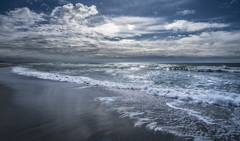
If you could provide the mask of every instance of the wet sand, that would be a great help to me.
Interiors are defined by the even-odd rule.
[[[144,141],[149,140],[153,141],[180,140],[189,140],[186,138],[184,139],[171,134],[158,132],[150,131],[143,127],[134,127],[133,122],[128,119],[119,117],[120,115],[106,107],[99,102],[94,100],[97,97],[103,97],[116,96],[116,94],[98,87],[91,87],[77,84],[44,80],[31,77],[26,77],[11,73],[11,67],[6,67],[4,68],[0,68],[0,105],[0,139],[4,141],[14,141],[18,140],[31,141],[45,140],[50,141],[67,141],[65,140],[77,141],[81,140],[85,141]]]
[[[1,63],[0,64],[0,68],[5,67],[11,67],[12,65]]]

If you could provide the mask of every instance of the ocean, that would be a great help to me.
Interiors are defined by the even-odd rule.
[[[79,84],[80,88],[91,87],[100,87],[115,94],[114,96],[94,97],[93,102],[99,102],[111,110],[116,111],[120,114],[120,118],[126,118],[133,121],[135,128],[144,127],[148,130],[170,133],[178,136],[193,137],[197,140],[238,140],[240,137],[240,64],[170,64],[148,63],[116,63],[94,64],[64,63],[22,63],[12,67],[12,72],[16,74],[63,82]]]

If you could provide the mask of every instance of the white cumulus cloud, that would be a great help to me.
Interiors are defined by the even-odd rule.
[[[45,21],[44,17],[43,19],[44,14],[42,13],[38,14],[34,12],[29,10],[29,8],[26,7],[22,8],[18,8],[14,10],[12,10],[7,13],[8,15],[8,17],[4,19],[9,21],[6,21],[6,22],[15,24],[19,24],[20,23],[29,25],[34,24],[37,22]]]
[[[54,18],[54,21],[56,21],[62,24],[66,24],[72,22],[77,22],[81,21],[87,17],[98,14],[98,12],[96,8],[97,7],[93,5],[89,7],[84,5],[80,3],[77,3],[74,7],[74,5],[70,3],[61,7],[57,7],[52,11],[51,16],[52,17]]]

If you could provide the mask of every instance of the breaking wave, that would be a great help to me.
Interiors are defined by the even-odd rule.
[[[216,89],[208,89],[194,86],[187,88],[176,86],[176,84],[166,87],[166,85],[158,85],[153,82],[139,76],[137,76],[131,75],[132,81],[128,80],[128,82],[124,82],[118,81],[117,77],[115,81],[106,80],[108,79],[103,80],[99,80],[85,76],[81,76],[71,75],[71,70],[68,75],[56,71],[54,72],[50,72],[38,71],[34,69],[27,68],[21,67],[13,67],[12,72],[22,75],[36,77],[42,79],[46,79],[51,80],[68,82],[82,84],[86,84],[107,87],[111,88],[126,89],[139,90],[140,92],[157,96],[161,96],[170,98],[177,99],[184,101],[191,101],[195,103],[201,103],[212,104],[222,106],[240,106],[240,99],[239,94],[235,92],[223,91]],[[110,73],[113,78],[115,71],[112,73],[110,69],[104,73]],[[239,81],[233,82],[239,87]],[[138,82],[134,80],[137,79],[142,80]],[[154,79],[158,76],[155,74]],[[115,74],[116,76],[120,74]],[[173,74],[168,74],[169,76]]]

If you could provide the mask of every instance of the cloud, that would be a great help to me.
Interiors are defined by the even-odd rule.
[[[165,18],[126,16],[111,17],[99,15],[96,6],[87,6],[80,4],[67,4],[54,9],[51,14],[36,13],[27,8],[20,8],[10,11],[5,15],[0,15],[0,56],[5,57],[15,57],[48,58],[62,58],[73,59],[97,57],[135,57],[158,56],[197,56],[201,57],[212,56],[239,56],[239,41],[240,31],[229,32],[225,31],[203,32],[204,29],[220,29],[229,26],[228,24],[197,22],[191,22],[183,20],[174,21],[173,23],[168,23]],[[168,37],[169,30],[188,32],[198,31],[198,33],[190,35],[186,34],[177,35],[178,32],[171,32],[171,38]]]
[[[198,35],[191,35],[186,37],[181,35],[181,38],[173,37],[172,40],[165,39],[161,40],[145,40],[137,41],[131,40],[109,41],[100,41],[104,43],[101,48],[105,48],[103,46],[108,46],[115,52],[110,53],[101,51],[101,57],[104,53],[106,57],[108,55],[112,57],[117,56],[137,57],[156,56],[167,57],[171,56],[200,57],[220,57],[218,56],[227,57],[238,56],[240,57],[239,53],[240,51],[238,46],[240,43],[239,39],[238,39],[240,35],[240,31],[231,32],[221,31],[215,32],[203,32]]]
[[[10,11],[7,13],[8,17],[5,16],[5,21],[9,23],[18,24],[20,23],[21,24],[33,25],[34,24],[37,22],[41,22],[46,20],[43,18],[44,14],[42,13],[38,14],[32,11],[31,11],[26,7],[23,8],[18,8],[14,10]]]
[[[31,11],[27,8],[19,8],[8,12],[7,15],[0,15],[1,20],[0,25],[0,41],[1,55],[6,56],[1,52],[5,52],[2,50],[11,50],[13,55],[15,51],[15,56],[18,51],[20,56],[31,57],[36,57],[40,54],[44,56],[51,55],[56,54],[54,55],[72,54],[73,56],[78,53],[84,56],[91,56],[86,52],[90,52],[95,53],[98,35],[94,32],[92,33],[91,28],[87,27],[88,20],[87,18],[98,13],[95,6],[88,7],[81,4],[77,4],[74,7],[72,4],[68,4],[61,7],[58,7],[54,9],[51,15],[39,14]],[[42,21],[46,21],[45,23],[41,23]]]
[[[141,36],[143,34],[149,34],[156,33],[157,30],[165,30],[163,25],[165,24],[165,19],[163,18],[142,17],[124,16],[120,16],[118,17],[110,18],[106,18],[105,21],[109,23],[113,23],[117,26],[118,26],[119,31],[117,35],[116,33],[116,36],[125,37]]]
[[[196,54],[196,55],[203,56],[230,56],[240,56],[236,53],[239,52],[239,48],[237,47],[240,43],[240,42],[238,39],[239,35],[240,37],[240,33],[239,31],[231,32],[221,31],[217,31],[215,32],[203,32],[199,35],[190,35],[192,36],[182,38],[178,40],[174,41],[179,47],[180,48],[188,49],[191,50],[195,49],[197,51]]]
[[[120,29],[119,29],[120,27],[113,23],[107,23],[99,26],[93,27],[95,28],[90,28],[91,32],[97,32],[102,34],[106,36],[113,37],[115,37],[116,36],[119,31],[120,33]]]
[[[160,18],[146,17],[129,16],[119,16],[117,17],[116,17],[109,19],[116,23],[120,25],[132,24],[133,25],[151,25],[163,23],[165,20],[164,18]]]
[[[46,15],[42,13],[38,14],[32,11],[31,11],[26,7],[22,8],[17,8],[6,13],[6,15],[0,15],[0,31],[3,33],[11,33],[17,30],[28,30],[30,26],[34,26],[38,23],[40,23],[48,20],[45,19],[45,17]],[[10,34],[9,36],[11,36]]]
[[[136,25],[133,25],[127,24],[127,26],[129,30],[133,30],[135,26]]]
[[[12,17],[21,18],[25,18],[25,16],[30,17],[32,17],[32,14],[30,10],[26,7],[22,8],[19,8],[15,10],[9,12],[8,15],[11,15]]]
[[[195,10],[185,10],[181,11],[178,11],[177,14],[180,15],[184,16],[185,15],[195,14]]]
[[[85,18],[90,16],[98,14],[98,12],[96,8],[97,7],[93,5],[89,7],[84,5],[80,3],[77,3],[74,7],[74,5],[70,3],[61,7],[56,7],[52,12],[50,16],[53,18],[52,20],[60,24],[67,24],[73,22],[81,23]]]
[[[216,28],[222,28],[230,26],[228,24],[216,23],[212,23],[196,22],[191,22],[184,20],[175,20],[174,23],[169,24],[165,25],[165,29],[169,30],[180,31],[185,31],[189,32],[198,31],[205,29]]]

